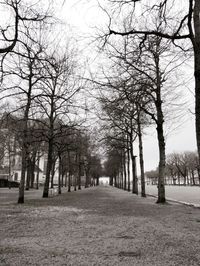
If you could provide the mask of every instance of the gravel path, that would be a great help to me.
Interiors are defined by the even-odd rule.
[[[58,266],[63,265],[85,266],[110,265],[140,265],[162,266],[169,265],[181,265],[185,266],[200,265],[200,209],[176,204],[169,204],[161,205],[155,204],[155,199],[151,198],[143,199],[130,193],[110,187],[96,187],[75,192],[67,193],[48,199],[28,199],[23,206],[11,203],[0,205],[0,265],[12,266],[35,265],[54,265]]]

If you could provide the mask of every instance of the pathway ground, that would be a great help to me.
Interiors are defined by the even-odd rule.
[[[19,205],[10,202],[0,205],[0,265],[4,266],[45,265],[68,266],[72,265],[76,266],[121,265],[151,266],[180,265],[187,266],[200,265],[200,209],[172,203],[161,205],[156,204],[154,198],[143,198],[121,190],[106,186],[108,187],[95,187],[65,194],[46,199],[27,199],[25,205]]]

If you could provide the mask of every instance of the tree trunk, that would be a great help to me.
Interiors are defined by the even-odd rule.
[[[25,183],[25,179],[27,164],[27,155],[28,157],[26,143],[24,140],[24,144],[22,150],[22,161],[21,174],[21,178],[20,182],[19,191],[18,203],[24,203],[24,191]]]
[[[86,175],[85,184],[85,188],[88,188],[89,186],[89,171],[88,166],[84,167],[86,168],[85,171],[85,177]]]
[[[69,172],[68,175],[68,192],[71,192],[71,172]]]
[[[36,189],[39,189],[39,175],[40,171],[39,167],[40,161],[40,156],[38,152],[37,165],[37,171],[36,184]]]
[[[133,176],[132,183],[132,193],[137,194],[138,194],[138,184],[137,179],[136,164],[136,156],[134,156],[133,147],[132,133],[130,136],[130,154],[132,165],[132,178]]]
[[[116,171],[114,178],[114,185],[117,189],[118,185],[118,173]]]
[[[178,184],[180,187],[180,175],[179,171],[177,175],[178,180]]]
[[[186,186],[186,175],[185,174],[183,175],[184,181],[184,186]]]
[[[117,176],[114,177],[115,182],[114,186],[117,187]]]
[[[128,187],[127,189],[130,193],[130,151],[129,146],[128,135],[127,138],[127,171],[128,181],[127,179],[128,183]]]
[[[192,178],[192,182],[194,186],[196,185],[194,173],[193,169],[191,172]]]
[[[71,171],[72,173],[71,168],[71,163],[70,152],[68,149],[68,163],[69,167],[68,178],[68,192],[71,192]]]
[[[138,194],[138,185],[137,178],[136,163],[136,156],[131,156],[132,160],[132,164],[133,174],[135,181],[134,181],[132,189],[132,193],[139,195]]]
[[[53,160],[52,158],[52,163],[51,176],[51,188],[55,187],[54,186],[54,178],[55,172],[56,158],[54,158]]]
[[[35,150],[32,157],[32,160],[30,161],[31,165],[30,171],[31,169],[30,176],[30,184],[31,182],[30,187],[33,188],[34,188],[35,176],[35,171],[36,157],[37,153]]]
[[[159,166],[158,187],[158,198],[157,203],[165,203],[166,199],[165,198],[165,165],[166,161],[165,150],[165,142],[163,126],[164,122],[164,117],[162,109],[161,87],[161,75],[159,57],[159,53],[156,49],[156,51],[157,52],[153,53],[155,62],[156,78],[156,99],[155,103],[157,115],[156,123],[157,127],[157,134],[159,150]],[[159,37],[157,40],[157,47],[158,51],[160,47],[160,43],[161,39]]]
[[[11,153],[10,140],[9,141],[8,151],[9,157],[9,164],[8,169],[9,167],[8,171],[9,170],[8,182],[9,190],[11,187],[11,169],[12,165],[11,158]]]
[[[21,174],[21,178],[20,182],[19,191],[18,203],[24,203],[24,194],[25,178],[27,165],[28,151],[28,142],[27,138],[28,130],[28,122],[29,112],[31,105],[31,100],[32,82],[32,73],[31,68],[30,66],[29,84],[29,89],[27,95],[27,102],[24,115],[23,124],[24,122],[23,128],[23,132],[22,141],[23,139],[22,148],[22,161]]]
[[[123,166],[124,172],[123,170],[124,174],[124,184],[123,189],[126,190],[127,190],[127,176],[126,161],[126,154],[124,150],[123,155]]]
[[[78,157],[78,190],[81,190],[81,156],[79,152]]]
[[[157,127],[157,131],[159,150],[159,167],[158,186],[158,198],[157,203],[163,203],[166,201],[165,196],[165,187],[164,183],[165,169],[165,141],[163,131],[163,116],[161,108],[156,111],[158,112],[158,115]],[[161,107],[161,103],[160,106]]]
[[[65,186],[64,185],[64,175],[62,170],[61,183],[61,187]]]
[[[96,186],[99,186],[99,177],[97,177],[96,180]]]
[[[62,167],[61,156],[57,157],[59,158],[59,167],[58,182],[58,194],[61,194],[62,190],[61,192],[61,179]]]
[[[31,174],[31,160],[32,159],[28,158],[27,163],[27,167],[26,171],[27,169],[26,174],[26,185],[25,190],[29,190],[30,186]]]
[[[81,164],[79,164],[78,178],[78,190],[81,190]]]
[[[77,189],[78,180],[79,176],[79,161],[78,154],[76,151],[76,155],[75,162],[76,164],[74,178],[74,191],[78,190]]]
[[[120,189],[123,189],[124,187],[123,188],[124,184],[124,175],[123,160],[123,154],[121,151],[121,159],[120,174]]]
[[[190,179],[189,181],[188,171],[186,169],[186,175],[187,185],[190,185]]]
[[[52,167],[53,153],[53,139],[51,138],[49,139],[48,148],[48,154],[47,163],[46,176],[44,185],[43,194],[43,198],[44,198],[48,197],[49,193],[49,187],[51,172]]]
[[[195,0],[197,1],[194,1],[194,12],[193,16],[194,36],[192,36],[192,41],[194,49],[194,68],[195,86],[195,104],[196,132],[197,147],[199,160],[199,166],[200,164],[200,2],[199,0]]]
[[[157,127],[157,133],[159,145],[159,168],[158,185],[158,198],[157,203],[163,203],[166,201],[165,198],[165,187],[164,183],[165,169],[165,144],[163,132],[163,124],[158,122]]]
[[[75,172],[74,179],[74,191],[78,190],[77,189],[76,186],[77,188],[77,177]]]
[[[138,126],[138,131],[139,147],[139,153],[140,163],[141,179],[141,195],[142,197],[146,197],[145,188],[145,182],[144,167],[143,150],[142,133],[141,129],[140,114],[138,110],[138,118],[137,122]]]

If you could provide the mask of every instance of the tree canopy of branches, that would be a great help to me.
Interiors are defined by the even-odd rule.
[[[0,1],[0,5],[2,9],[6,12],[10,11],[11,15],[11,22],[10,20],[4,25],[0,28],[1,33],[1,37],[0,42],[1,43],[0,54],[4,54],[4,55],[12,51],[14,48],[19,39],[19,36],[23,30],[23,27],[27,27],[26,26],[31,23],[45,21],[49,16],[47,9],[45,12],[41,11],[41,6],[39,6],[37,1],[28,5],[25,1],[21,0],[2,0],[4,1]],[[8,14],[7,17],[9,17]]]
[[[117,1],[113,0],[107,0],[113,7],[108,11],[113,10],[109,15],[109,29],[106,35],[106,43],[109,36],[115,35],[120,37],[133,36],[140,36],[141,40],[139,44],[139,48],[143,47],[148,40],[148,38],[154,36],[154,38],[164,38],[171,41],[176,47],[178,47],[186,53],[191,51],[190,46],[192,46],[194,61],[195,94],[195,106],[196,128],[196,134],[198,154],[200,159],[200,97],[200,30],[200,4],[198,0],[189,0],[180,6],[180,1],[172,0],[149,1],[143,0],[135,0],[131,1],[121,0]],[[118,19],[122,17],[121,25]]]
[[[105,39],[104,46],[108,51],[109,57],[114,62],[113,65],[118,68],[119,72],[118,79],[122,81],[118,83],[118,87],[123,87],[122,83],[126,84],[125,94],[129,102],[137,102],[138,107],[151,119],[156,126],[159,151],[159,168],[158,191],[158,203],[165,202],[165,190],[164,186],[165,166],[166,164],[164,126],[165,116],[164,105],[166,102],[167,89],[165,84],[167,80],[181,62],[178,49],[183,44],[175,42],[178,40],[189,38],[189,35],[183,33],[183,28],[186,20],[188,21],[188,16],[181,21],[175,33],[172,33],[173,29],[177,27],[175,19],[170,20],[171,16],[177,11],[171,5],[177,1],[162,1],[149,3],[148,1],[111,1],[109,1],[112,8],[106,11],[109,17],[109,32],[104,35]],[[110,73],[106,75],[110,85],[113,87],[112,81]],[[167,55],[170,59],[166,61]],[[171,43],[172,40],[175,48]]]

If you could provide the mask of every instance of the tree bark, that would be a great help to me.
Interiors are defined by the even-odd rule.
[[[153,54],[155,63],[156,77],[156,99],[155,103],[157,114],[157,118],[156,122],[157,128],[157,134],[159,150],[159,166],[158,187],[158,196],[157,203],[165,203],[166,199],[165,198],[165,166],[166,162],[165,147],[165,142],[163,126],[164,122],[164,117],[162,109],[161,87],[161,81],[160,60],[159,55],[160,43],[161,39],[157,39],[157,43],[156,50]]]
[[[78,190],[77,189],[77,177],[75,172],[74,179],[74,191]]]
[[[143,150],[142,134],[140,118],[140,114],[138,110],[138,117],[137,121],[138,127],[138,131],[139,147],[139,155],[140,163],[141,179],[141,195],[142,197],[146,197],[145,188],[145,182],[144,167]]]
[[[126,153],[124,150],[123,155],[123,164],[124,172],[123,170],[124,174],[124,180],[123,189],[126,190],[127,190],[127,176],[126,161]]]
[[[165,169],[165,142],[163,132],[163,127],[162,123],[158,123],[157,126],[157,133],[159,145],[159,168],[158,185],[158,198],[157,203],[163,203],[166,201],[165,196],[165,187],[164,183]]]
[[[67,151],[68,155],[68,164],[69,168],[68,175],[68,192],[71,192],[71,174],[72,176],[71,162],[70,151],[69,150]]]
[[[132,179],[133,177],[132,182],[132,193],[137,194],[138,194],[138,182],[137,178],[136,165],[136,156],[134,156],[133,147],[133,143],[132,134],[130,134],[130,154],[132,165]]]
[[[24,195],[25,179],[27,163],[27,156],[28,156],[26,143],[23,143],[22,154],[22,161],[21,174],[21,178],[20,182],[19,191],[18,203],[24,203]]]
[[[78,158],[78,190],[81,190],[81,155],[79,151]]]
[[[53,160],[52,158],[52,163],[51,176],[51,188],[55,187],[54,186],[54,178],[55,172],[56,158],[54,158]]]
[[[79,160],[77,152],[76,153],[75,164],[76,164],[74,176],[74,191],[78,190],[77,189],[79,174]]]
[[[30,160],[31,166],[30,171],[31,169],[30,176],[30,187],[32,188],[34,187],[35,177],[35,169],[36,159],[37,151],[34,151],[33,154],[31,162]]]
[[[128,178],[127,183],[128,181],[128,187],[127,189],[130,193],[130,151],[129,146],[128,135],[127,138],[127,174]]]
[[[27,166],[26,171],[27,169],[26,174],[26,185],[25,190],[29,190],[30,186],[31,176],[31,160],[29,157],[27,161]]]
[[[37,165],[37,171],[36,184],[36,189],[39,189],[39,175],[40,171],[39,167],[40,161],[40,156],[38,151]]]
[[[195,86],[195,104],[196,132],[197,147],[198,151],[199,163],[200,166],[200,1],[198,0],[196,0],[194,6],[193,22],[194,30],[194,34],[192,41],[194,49],[194,68]]]
[[[116,176],[113,176],[113,186],[116,187],[117,185],[117,183]]]
[[[62,170],[61,183],[61,187],[65,186],[64,185],[64,175]]]
[[[120,165],[121,163],[120,168],[120,189],[124,189],[124,174],[123,159],[123,153],[121,150],[121,160]]]
[[[52,167],[53,153],[53,139],[51,138],[49,139],[48,148],[48,154],[47,163],[46,176],[44,185],[43,194],[43,198],[47,198],[49,194],[49,187],[51,172]]]
[[[136,163],[136,156],[131,156],[132,158],[132,165],[133,173],[135,181],[133,184],[132,190],[132,194],[133,193],[138,195],[138,183],[137,178]]]
[[[55,87],[56,85],[54,84],[53,94],[51,96],[51,104],[50,109],[51,107],[49,118],[48,143],[48,152],[47,165],[45,182],[44,187],[43,194],[43,198],[44,198],[48,197],[49,193],[49,186],[51,174],[53,162],[53,158],[54,140],[54,125],[55,119],[54,121],[55,106],[54,97],[55,91]]]
[[[88,188],[89,184],[89,180],[88,171],[86,168],[85,173],[85,188]]]
[[[58,194],[61,194],[62,190],[61,192],[61,179],[62,167],[61,156],[57,157],[59,158],[59,168],[58,183]]]
[[[27,138],[28,132],[28,127],[29,111],[31,106],[31,102],[32,84],[32,79],[33,75],[32,70],[32,64],[30,64],[29,69],[30,72],[29,77],[28,84],[29,82],[28,88],[27,99],[27,103],[25,109],[23,121],[23,135],[22,140],[23,138],[22,149],[22,158],[21,177],[19,189],[19,192],[18,203],[24,203],[24,194],[25,178],[27,165],[28,151],[28,142]]]
[[[194,173],[193,169],[191,172],[192,178],[192,182],[194,186],[196,185]]]
[[[71,172],[69,172],[68,175],[68,192],[71,192]]]

